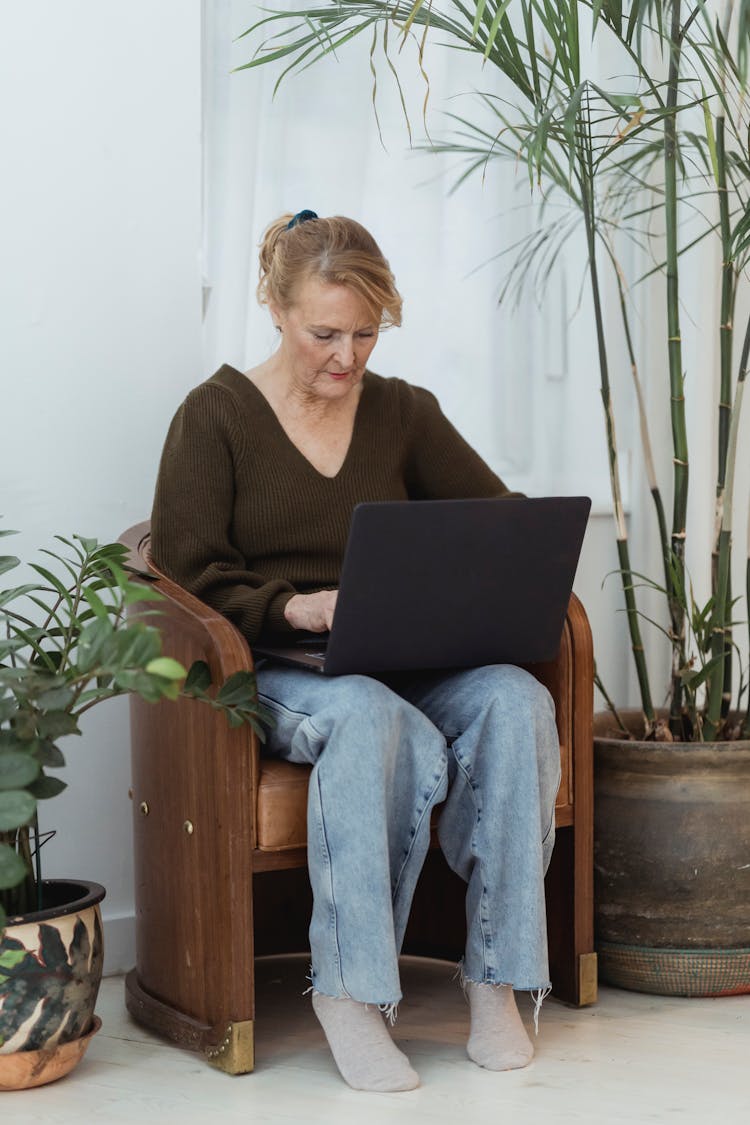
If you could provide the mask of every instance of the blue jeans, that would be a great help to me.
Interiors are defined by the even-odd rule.
[[[313,987],[320,993],[389,1007],[401,1000],[398,959],[416,883],[429,846],[431,809],[444,800],[437,832],[448,865],[466,881],[467,941],[463,965],[466,980],[511,984],[517,989],[541,990],[549,987],[543,879],[554,843],[554,805],[560,777],[559,747],[552,698],[532,675],[512,665],[495,665],[446,673],[399,674],[383,680],[357,675],[334,677],[267,663],[257,669],[259,697],[277,719],[265,751],[290,761],[312,765],[308,803],[308,862],[314,901],[310,933]]]

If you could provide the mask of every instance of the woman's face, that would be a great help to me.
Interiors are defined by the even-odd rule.
[[[294,389],[310,396],[333,400],[346,397],[361,381],[370,355],[378,338],[379,324],[358,294],[346,286],[329,284],[314,276],[305,280],[299,287],[293,304],[286,310],[268,302],[275,323],[281,330],[281,344],[278,355]]]

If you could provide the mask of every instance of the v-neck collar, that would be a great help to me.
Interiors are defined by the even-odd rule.
[[[349,445],[341,465],[336,474],[329,476],[319,471],[292,440],[284,428],[270,402],[256,384],[243,373],[230,365],[225,364],[222,369],[237,377],[243,388],[243,394],[248,396],[256,406],[259,401],[262,409],[266,411],[278,433],[280,440],[284,442],[309,471],[322,481],[334,482],[340,479],[349,468],[355,456],[359,431],[361,427],[365,400],[369,400],[368,389],[371,383],[370,373],[366,370],[363,376],[361,390],[355,413]]]

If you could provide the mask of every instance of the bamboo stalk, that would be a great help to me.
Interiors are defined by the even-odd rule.
[[[716,120],[716,157],[718,180],[717,184],[722,255],[722,280],[719,334],[720,346],[720,385],[718,415],[718,455],[714,546],[712,554],[712,593],[716,599],[719,583],[719,567],[720,541],[725,495],[726,469],[731,409],[731,372],[733,337],[733,313],[736,288],[736,273],[732,257],[731,230],[726,172],[725,131],[725,119],[722,113]],[[721,607],[721,625],[724,631],[724,662],[712,672],[711,679],[722,677],[722,714],[725,718],[730,708],[732,688],[732,648],[730,623],[731,619],[731,542],[729,543],[730,563],[724,601]]]
[[[621,492],[618,450],[612,402],[596,254],[596,217],[590,147],[584,142],[584,152],[579,152],[581,195],[588,250],[588,263],[594,308],[600,376],[601,393],[605,417],[610,479],[616,529],[616,542],[629,631],[644,715],[648,734],[655,727],[655,714],[651,695],[648,671],[641,633],[629,554],[628,538]]]
[[[733,494],[738,434],[750,347],[750,317],[746,329],[730,420],[727,454],[725,494],[719,543],[719,553],[717,591],[712,618],[712,659],[717,657],[724,652],[725,638],[723,611],[726,604],[730,570]],[[708,690],[708,702],[704,731],[707,741],[715,738],[720,726],[723,688],[723,677],[717,674],[711,677]]]
[[[607,246],[617,282],[621,315],[637,402],[639,415],[640,435],[648,484],[655,506],[664,568],[665,588],[668,598],[671,591],[671,574],[669,564],[669,543],[664,505],[657,479],[650,435],[646,405],[631,333],[625,293],[621,272],[610,247]]]
[[[677,224],[677,127],[676,123],[681,59],[681,33],[680,28],[681,0],[673,0],[669,41],[669,66],[667,86],[667,110],[664,126],[665,207],[668,350],[671,401],[670,406],[673,441],[674,490],[671,541],[673,564],[677,571],[679,588],[684,588],[686,524],[689,468],[682,365],[679,299]],[[682,708],[683,690],[680,672],[685,664],[685,628],[684,607],[674,593],[669,599],[674,632],[669,726],[674,737],[683,738]]]
[[[748,523],[747,557],[746,568],[746,605],[750,608],[750,517]],[[744,739],[750,739],[750,688],[748,694],[748,703],[741,731],[741,737]],[[750,650],[750,612],[748,612],[748,641]]]

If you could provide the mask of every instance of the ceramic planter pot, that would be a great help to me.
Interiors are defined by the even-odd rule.
[[[613,720],[608,713],[595,716],[595,927],[601,980],[623,987],[666,995],[723,995],[750,991],[750,741],[715,743],[661,743],[624,740],[602,736],[611,730]],[[621,712],[626,725],[636,731],[641,721],[640,712]]]
[[[51,1081],[61,1075],[51,1063],[54,1052],[76,1063],[82,1053],[67,1045],[86,1039],[94,1029],[94,1009],[102,974],[103,958],[102,926],[99,905],[106,891],[98,884],[79,881],[49,880],[43,884],[43,910],[9,919],[0,948],[0,1088],[3,1088],[3,1069],[11,1065],[6,1057],[19,1053],[38,1054],[37,1078],[42,1070],[50,1074],[42,1082]]]

